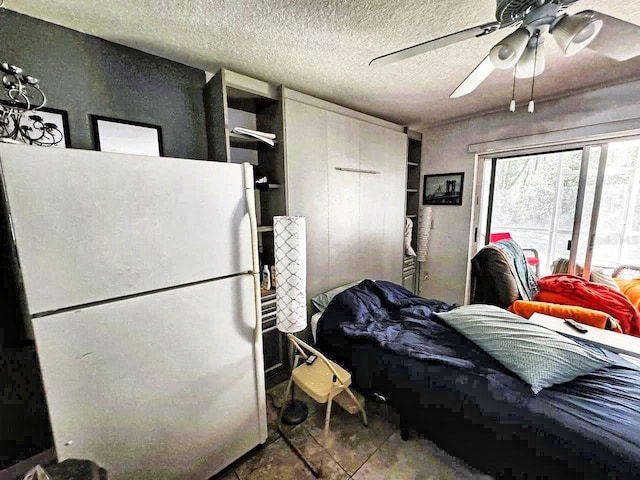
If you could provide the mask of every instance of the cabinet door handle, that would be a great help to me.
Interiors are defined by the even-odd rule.
[[[382,172],[372,170],[360,169],[341,167],[335,167],[335,169],[341,171],[352,172],[370,174],[379,174]]]

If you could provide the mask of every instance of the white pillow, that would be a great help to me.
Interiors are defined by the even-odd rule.
[[[621,291],[618,285],[610,274],[605,273],[603,269],[592,269],[590,276],[590,280],[595,283],[606,285],[612,288],[617,291]]]
[[[323,312],[334,297],[345,290],[362,282],[364,280],[358,280],[358,281],[337,287],[333,289],[326,292],[320,294],[312,298],[312,302],[315,307],[321,312]]]

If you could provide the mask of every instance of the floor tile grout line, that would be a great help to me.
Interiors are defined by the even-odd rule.
[[[305,422],[310,420],[312,416],[309,416],[302,425],[305,430],[307,434],[315,443],[319,445],[322,450],[336,463],[345,474],[349,477],[349,474],[343,466],[339,462],[330,452],[327,448],[320,443],[308,430],[304,424]],[[320,412],[315,412],[313,416],[318,415]]]
[[[371,415],[379,418],[383,421],[391,426],[392,430],[384,439],[356,470],[351,474],[341,465],[337,458],[335,458],[327,448],[325,448],[317,438],[308,431],[306,424],[315,416],[320,415],[320,410],[315,408],[300,426],[305,430],[307,436],[311,438],[329,458],[335,462],[348,479],[352,479],[363,466],[367,464],[371,459],[390,439],[397,431],[397,426],[391,421],[383,415],[378,412],[372,412]],[[279,435],[268,444],[270,445],[282,439],[281,435]],[[240,476],[234,468],[234,472],[238,479],[241,480]],[[271,396],[275,401],[275,396],[272,392]],[[296,387],[294,383],[294,388]]]
[[[322,444],[305,428],[305,423],[310,420],[312,416],[320,415],[320,411],[316,411],[313,415],[308,417],[302,425],[305,429],[309,437],[317,443],[327,454],[341,469],[347,475],[349,479],[353,477],[371,458],[391,437],[396,431],[395,427],[394,429],[366,459],[354,472],[353,474],[349,474],[345,467],[340,464],[337,458],[332,455],[329,450],[322,446]],[[372,412],[370,416],[375,416],[379,418],[383,421],[388,423],[393,426],[389,421],[376,412]]]
[[[329,451],[325,449],[329,455],[341,468],[349,477],[351,479],[378,451],[385,443],[387,443],[393,434],[397,431],[394,429],[366,459],[354,472],[351,476],[342,465],[331,455]],[[390,422],[376,412],[372,412],[370,416],[377,416],[382,420],[391,424]],[[318,443],[319,443],[312,434],[308,434]]]
[[[307,434],[321,449],[329,458],[333,460],[344,473],[349,477],[348,473],[343,466],[339,463],[337,459],[333,457],[328,449],[325,447],[312,435],[311,435],[305,427],[305,430]]]
[[[394,429],[386,438],[369,456],[358,469],[354,472],[350,479],[354,477],[361,468],[381,449],[384,444],[388,442],[391,437],[397,432]],[[375,413],[371,414],[374,415],[378,415]],[[381,417],[382,419],[386,421],[385,419]]]

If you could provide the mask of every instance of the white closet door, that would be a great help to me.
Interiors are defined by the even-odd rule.
[[[289,215],[306,217],[307,257],[307,295],[309,299],[327,290],[329,275],[329,196],[328,173],[328,126],[327,111],[292,100],[285,100],[287,163],[286,167],[287,183],[287,202]]]
[[[329,196],[329,253],[330,285],[337,286],[357,280],[366,274],[359,254],[360,248],[360,233],[359,229],[360,215],[360,173],[339,169],[360,169],[359,125],[360,121],[340,114],[328,113],[328,174]]]
[[[389,279],[385,267],[384,256],[380,256],[385,250],[385,240],[386,204],[394,200],[388,196],[390,168],[385,149],[386,133],[387,129],[367,122],[360,122],[359,129],[360,157],[360,168],[378,173],[360,173],[359,198],[360,209],[359,214],[360,246],[356,254],[363,269],[364,276],[375,280],[380,279]]]
[[[307,216],[308,274],[307,292],[310,297],[334,287],[364,278],[384,279],[402,283],[402,257],[406,172],[406,135],[350,116],[329,111],[325,109],[285,99],[287,146],[287,185],[289,214]],[[379,171],[381,174],[366,174],[338,169],[361,169]]]
[[[262,360],[254,343],[256,316],[252,276],[243,275],[40,318],[34,321],[38,351],[57,453],[60,460],[71,458],[88,458],[107,468],[110,480],[161,479],[165,480],[206,479],[266,439],[266,411],[259,395],[256,378],[262,374]]]
[[[82,150],[56,149],[1,144],[0,160],[30,312],[35,314],[252,270],[250,229],[245,198],[242,166],[214,162],[115,154]]]

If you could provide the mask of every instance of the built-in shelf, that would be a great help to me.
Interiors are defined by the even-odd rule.
[[[256,215],[259,225],[257,229],[260,264],[272,266],[275,262],[273,230],[273,217],[286,214],[284,151],[284,128],[282,87],[224,69],[220,69],[207,83],[204,90],[205,117],[208,148],[211,159],[222,162],[237,163],[248,162],[255,166],[255,179],[262,178],[265,183],[260,184],[260,191],[254,183]],[[289,377],[287,339],[275,326],[275,320],[272,312],[275,302],[275,290],[262,292],[263,331],[262,338],[266,388],[274,386]],[[250,130],[273,133],[277,139],[274,146],[249,135],[234,132],[233,127],[244,127]]]
[[[412,249],[417,250],[417,235],[419,226],[418,217],[420,205],[419,190],[421,182],[420,173],[421,158],[422,136],[419,132],[410,131],[407,127],[406,131],[408,138],[407,163],[406,204],[405,216],[410,219],[413,224],[411,243]],[[405,256],[403,264],[403,286],[414,293],[418,292],[418,265],[414,256]]]

